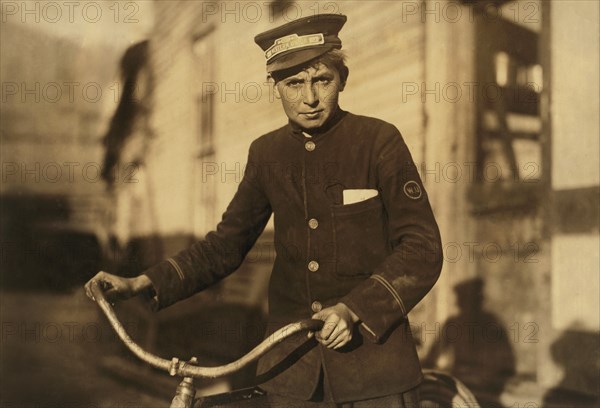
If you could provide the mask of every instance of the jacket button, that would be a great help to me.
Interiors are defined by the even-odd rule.
[[[311,305],[311,310],[315,313],[317,313],[321,311],[322,309],[322,305],[320,302],[316,301],[313,301]]]
[[[314,150],[315,150],[316,146],[314,142],[312,141],[307,141],[305,144],[305,149],[310,152]]]
[[[309,228],[314,229],[312,230],[317,229],[317,228],[319,224],[317,219],[313,218],[309,220],[308,223]]]
[[[319,266],[318,262],[314,261],[310,261],[308,265],[308,269],[312,272],[314,272],[318,271],[319,267]]]

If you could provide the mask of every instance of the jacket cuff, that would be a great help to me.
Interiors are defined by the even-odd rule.
[[[184,296],[184,276],[182,271],[178,264],[171,257],[166,260],[161,262],[145,271],[144,274],[148,277],[152,284],[155,294],[151,301],[153,310],[157,311],[171,305],[176,302]]]
[[[394,328],[399,323],[406,318],[406,311],[402,300],[396,291],[383,276],[374,274],[368,279],[363,282],[347,295],[339,301],[348,306],[359,318],[361,322],[359,329],[362,335],[374,343],[379,343],[383,342],[389,333],[390,329]]]

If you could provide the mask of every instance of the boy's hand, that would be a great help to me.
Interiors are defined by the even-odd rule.
[[[314,336],[320,343],[331,349],[337,349],[342,347],[348,343],[352,338],[353,327],[355,323],[359,321],[358,316],[351,311],[344,303],[339,303],[334,306],[322,310],[312,316],[313,319],[324,320],[323,328],[318,333],[309,332],[308,337],[310,338]]]
[[[147,276],[143,275],[133,278],[125,278],[110,274],[103,271],[101,271],[97,274],[85,284],[85,288],[86,294],[90,299],[95,300],[91,291],[91,286],[94,281],[98,283],[104,292],[106,299],[110,302],[114,302],[118,300],[125,300],[137,295],[151,287],[151,282]]]

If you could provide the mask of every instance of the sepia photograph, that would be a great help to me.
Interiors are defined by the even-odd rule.
[[[0,408],[594,408],[600,406],[600,0],[0,0]]]

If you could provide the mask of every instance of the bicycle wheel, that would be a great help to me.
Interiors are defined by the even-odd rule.
[[[464,384],[454,377],[448,374],[433,370],[424,370],[424,380],[420,387],[420,408],[479,408],[480,406],[472,393]]]

